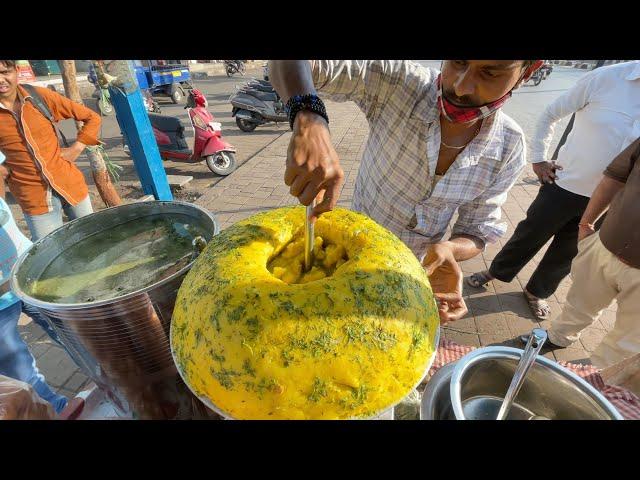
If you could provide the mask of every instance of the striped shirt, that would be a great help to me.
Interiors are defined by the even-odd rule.
[[[317,60],[312,62],[313,80],[318,92],[337,102],[354,101],[365,114],[371,128],[361,162],[353,196],[352,208],[369,216],[401,238],[420,259],[429,244],[441,241],[456,211],[459,215],[452,229],[453,235],[468,234],[493,244],[506,233],[506,223],[501,222],[501,207],[506,200],[507,194],[526,164],[524,133],[517,123],[501,111],[485,119],[479,133],[461,152],[441,180],[433,182],[441,140],[440,117],[436,102],[438,72],[410,61],[378,60],[356,61]]]

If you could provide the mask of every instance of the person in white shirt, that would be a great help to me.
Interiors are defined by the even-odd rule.
[[[524,293],[533,312],[539,319],[547,319],[550,313],[550,305],[544,300],[554,293],[562,280],[569,274],[572,260],[576,256],[578,231],[592,227],[579,223],[592,194],[602,177],[602,173],[611,161],[640,135],[640,60],[599,68],[587,73],[570,89],[547,107],[537,125],[534,139],[531,143],[531,158],[532,166],[542,185],[537,196],[528,209],[526,218],[519,223],[513,235],[492,262],[488,270],[474,274],[466,280],[471,286],[479,287],[495,279],[509,283],[546,243],[553,237],[551,244],[524,289]],[[547,160],[555,124],[561,119],[574,113],[575,118],[573,127],[558,155],[557,163]],[[604,216],[596,226],[602,223]]]

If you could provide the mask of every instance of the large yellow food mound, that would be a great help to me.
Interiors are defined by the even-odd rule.
[[[423,268],[409,249],[394,235],[365,216],[348,210],[338,209],[322,215],[315,227],[317,256],[313,271],[303,273],[302,230],[305,208],[289,207],[261,213],[236,224],[214,237],[196,262],[180,288],[172,320],[172,345],[177,365],[186,381],[197,394],[208,399],[220,409],[237,419],[338,419],[373,416],[399,401],[421,380],[435,351],[435,341],[439,320],[433,295]]]

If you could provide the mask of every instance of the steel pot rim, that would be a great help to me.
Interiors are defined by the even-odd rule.
[[[22,290],[17,280],[17,272],[31,251],[39,246],[51,236],[91,217],[95,218],[94,215],[104,215],[116,209],[133,208],[132,206],[159,205],[180,205],[189,209],[197,210],[211,220],[214,228],[213,235],[217,235],[220,230],[219,224],[211,212],[198,205],[181,201],[147,201],[120,205],[106,208],[92,214],[69,221],[35,242],[24,252],[19,256],[10,273],[10,289],[21,301],[39,308],[54,311],[67,310],[78,310],[101,307],[117,302],[127,301],[143,295],[150,291],[169,283],[189,271],[197,259],[195,259],[178,271],[160,281],[124,295],[92,302],[76,303],[56,303],[44,301],[31,296]]]
[[[449,387],[452,409],[457,420],[466,420],[462,406],[461,391],[462,386],[461,381],[463,376],[471,366],[485,359],[509,359],[519,361],[523,350],[511,347],[494,346],[476,349],[458,360],[452,374]],[[591,397],[606,414],[610,416],[612,420],[624,420],[624,418],[610,402],[595,388],[572,371],[543,356],[539,355],[535,363],[548,368],[570,381],[587,395]]]

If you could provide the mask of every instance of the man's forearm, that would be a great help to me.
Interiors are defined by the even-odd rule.
[[[467,260],[476,256],[482,252],[484,247],[484,242],[476,237],[465,235],[459,235],[444,242],[439,242],[445,244],[452,249],[454,257],[457,261],[462,261]]]
[[[270,60],[268,65],[269,75],[273,86],[285,103],[288,101],[291,96],[315,93],[310,60]]]
[[[586,208],[580,223],[584,223],[593,225],[606,211],[615,195],[624,187],[625,183],[613,179],[605,175],[594,192]]]

